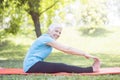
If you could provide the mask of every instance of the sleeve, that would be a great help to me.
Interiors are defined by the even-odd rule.
[[[44,37],[43,42],[45,44],[49,42],[53,42],[55,40],[49,36],[44,36],[43,39]]]

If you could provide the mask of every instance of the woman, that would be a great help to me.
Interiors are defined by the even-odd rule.
[[[64,45],[57,42],[56,39],[58,39],[60,36],[62,30],[62,26],[61,28],[60,24],[53,24],[48,28],[48,32],[47,33],[42,35],[34,41],[34,42],[28,51],[26,56],[24,60],[23,67],[25,72],[28,73],[55,73],[60,72],[77,73],[84,73],[84,72],[86,73],[99,71],[100,67],[100,60],[98,58],[88,54],[84,52],[74,48],[67,46]],[[49,62],[45,62],[44,59],[51,53],[52,49],[53,48],[54,48],[61,51],[65,53],[81,56],[83,56],[87,58],[87,59],[92,58],[94,61],[93,65],[89,67],[81,67],[69,65],[61,63],[55,63]]]

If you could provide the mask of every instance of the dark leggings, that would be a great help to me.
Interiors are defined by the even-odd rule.
[[[92,67],[88,67],[84,68],[70,65],[68,65],[61,63],[56,63],[46,62],[40,61],[38,62],[31,67],[27,72],[28,73],[53,73],[62,72],[75,73],[84,73],[85,72],[86,73],[93,72],[93,68]]]

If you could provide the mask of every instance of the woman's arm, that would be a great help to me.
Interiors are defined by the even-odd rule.
[[[56,49],[69,54],[78,55],[83,56],[87,58],[97,58],[93,56],[88,54],[89,53],[86,53],[78,49],[74,48],[61,44],[56,41],[51,42],[47,43],[47,45],[51,46]]]

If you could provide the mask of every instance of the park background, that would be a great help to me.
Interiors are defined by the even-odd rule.
[[[23,60],[27,51],[34,40],[42,34],[46,32],[49,25],[53,23],[59,23],[63,25],[63,31],[60,38],[58,40],[60,43],[74,47],[82,50],[96,56],[100,58],[101,62],[101,67],[120,67],[120,46],[119,48],[120,42],[120,5],[119,6],[120,1],[118,0],[1,0],[0,3],[0,67],[5,68],[22,68]],[[0,79],[3,80],[37,80],[35,79],[42,80],[119,80],[119,75],[111,75],[89,76],[80,76],[76,75],[70,76],[54,76],[48,75],[44,74],[46,75],[30,75],[26,76],[22,75],[0,75]],[[80,66],[87,66],[91,65],[93,61],[91,60],[87,60],[83,57],[68,55],[56,50],[53,50],[53,52],[46,60],[46,61],[57,62],[62,62],[68,64],[70,64]]]

